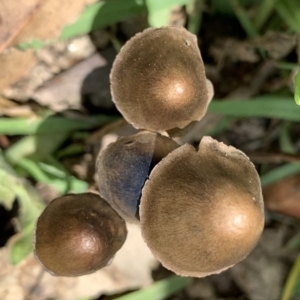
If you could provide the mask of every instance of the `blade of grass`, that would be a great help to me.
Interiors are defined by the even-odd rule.
[[[300,232],[299,232],[296,234],[291,238],[289,240],[284,247],[284,250],[291,251],[292,251],[296,250],[300,248]]]
[[[298,33],[300,33],[300,23],[298,19],[295,14],[295,9],[291,10],[289,8],[286,1],[278,1],[275,7],[275,8],[277,12],[280,16],[286,23],[290,28],[292,30]]]
[[[297,279],[300,275],[300,253],[299,253],[295,262],[289,274],[283,289],[281,300],[291,300],[293,295],[293,293]]]
[[[259,35],[258,34],[258,33],[253,25],[246,12],[241,5],[240,6],[239,0],[229,0],[230,3],[236,15],[236,16],[247,35],[248,37],[253,38]],[[261,57],[264,59],[266,58],[266,51],[261,47],[257,47],[258,51]]]
[[[297,149],[293,143],[290,134],[290,130],[291,122],[286,122],[281,128],[280,130],[279,137],[280,150],[285,153],[294,154],[298,153],[297,152]]]
[[[100,1],[87,7],[75,23],[65,27],[62,32],[60,38],[65,39],[71,38],[75,36],[85,34],[95,29],[107,26],[118,22],[134,15],[147,12],[146,7],[143,1],[134,1],[112,0],[110,1]]]
[[[171,8],[167,8],[160,10],[152,10],[148,8],[149,13],[148,14],[148,22],[151,27],[156,27],[156,28],[164,26],[167,26],[169,23],[170,18],[171,14]]]
[[[73,119],[69,118],[56,116],[45,118],[17,118],[19,119],[11,118],[0,118],[0,134],[7,135],[23,135],[38,134],[51,134],[58,133],[69,132],[77,130],[85,130],[94,128],[99,127],[103,125],[113,121],[117,119],[117,117],[113,117],[102,115],[87,117]]]
[[[206,133],[204,134],[210,136],[212,136],[213,137],[229,128],[232,123],[233,119],[233,118],[227,116],[223,118],[222,118],[214,128]]]
[[[252,24],[246,12],[240,4],[238,0],[229,0],[230,3],[236,15],[236,16],[247,35],[251,38],[255,37],[259,34],[258,33]]]
[[[61,134],[56,134],[38,135],[28,136],[24,137],[14,144],[8,148],[5,152],[5,157],[8,162],[12,165],[18,163],[19,160],[30,155],[32,157],[36,160],[40,160],[46,157],[54,152],[66,139],[68,135],[66,132]]]
[[[290,176],[300,173],[300,164],[292,163],[288,164],[286,164],[276,168],[272,170],[265,174],[261,175],[261,183],[263,187],[267,186],[278,181],[287,177]]]
[[[300,105],[300,67],[298,71],[298,72],[295,77],[295,87],[294,98],[297,105]]]
[[[74,156],[79,155],[84,153],[84,145],[80,144],[72,144],[61,150],[56,153],[56,157],[60,159],[66,157],[70,156]]]
[[[273,0],[262,0],[257,8],[255,17],[253,21],[253,25],[256,31],[259,32],[274,10],[275,8],[275,1]]]
[[[40,214],[44,207],[44,206],[40,200],[36,190],[25,181],[19,178],[12,168],[7,163],[0,149],[0,182],[1,180],[0,189],[0,203],[10,210],[15,200],[17,200],[19,207],[18,215],[16,219],[20,231],[10,239],[8,244],[9,254],[9,259],[12,264],[17,264],[25,258],[32,250],[33,233],[36,220]],[[9,194],[10,200],[2,193],[4,188]]]
[[[284,4],[288,11],[289,11],[290,15],[293,15],[295,20],[299,25],[300,20],[299,13],[300,8],[300,4],[298,0],[278,0],[280,1]]]
[[[169,297],[173,294],[183,289],[190,284],[192,280],[191,278],[175,276],[170,277],[162,280],[155,283],[148,288],[136,291],[121,297],[116,298],[116,300],[142,300],[140,299],[147,300],[161,300],[165,299]]]
[[[18,201],[20,205],[20,210],[18,218],[19,226],[21,230],[18,234],[12,237],[8,245],[9,251],[9,258],[11,263],[15,265],[19,263],[28,255],[32,252],[33,244],[33,237],[36,220],[40,214],[44,207],[40,200],[36,190],[32,187],[25,183],[20,180],[20,182],[12,187],[15,191]]]
[[[17,165],[27,171],[28,174],[38,182],[46,183],[47,184],[51,185],[52,182],[50,178],[46,175],[44,171],[41,170],[36,162],[27,158],[23,158],[18,161]]]
[[[40,168],[49,174],[58,178],[55,180],[63,179],[63,180],[68,182],[69,184],[69,190],[66,192],[82,193],[86,191],[88,187],[88,185],[85,181],[78,179],[70,174],[62,164],[53,156],[49,155],[46,161],[47,163],[43,162],[39,162],[39,164]]]
[[[290,121],[300,121],[300,108],[296,105],[291,97],[282,97],[266,96],[262,96],[249,100],[241,101],[237,100],[215,101],[212,102],[209,107],[209,111],[213,113],[226,115],[236,117],[240,117],[244,118],[249,117],[256,117],[275,118]]]
[[[197,35],[200,30],[201,23],[202,19],[202,15],[205,2],[203,1],[205,0],[192,0],[187,6],[186,11],[187,9],[188,19],[188,25],[187,27],[189,31]]]
[[[275,66],[280,69],[289,70],[294,70],[300,68],[300,65],[295,63],[285,62],[277,62]]]
[[[76,22],[64,28],[61,35],[61,38],[64,39],[70,38],[79,35],[85,34],[95,29],[104,27],[121,21],[136,14],[147,13],[147,6],[150,5],[158,11],[163,10],[175,5],[185,5],[191,1],[189,0],[163,0],[165,1],[157,0],[125,0],[111,0],[109,1],[101,1],[89,6],[82,14]]]
[[[88,183],[75,177],[71,175],[65,170],[64,170],[60,167],[54,166],[56,165],[50,165],[42,162],[38,162],[38,167],[47,174],[51,176],[49,182],[49,184],[56,188],[60,194],[61,195],[65,194],[66,193],[82,193],[86,191],[88,187]]]
[[[220,13],[226,15],[230,15],[230,16],[234,15],[234,11],[233,11],[232,7],[228,1],[212,0],[210,2],[210,7],[213,13],[216,14]]]
[[[30,159],[26,158],[22,158],[17,165],[22,168],[34,179],[38,182],[41,182],[49,185],[55,188],[58,192],[61,195],[72,192],[77,193],[82,193],[86,191],[88,187],[87,183],[67,174],[62,174],[62,172],[54,167],[55,166],[50,166],[42,163],[38,163]],[[59,173],[59,177],[54,177],[53,175],[57,175]],[[51,174],[52,176],[48,176]]]

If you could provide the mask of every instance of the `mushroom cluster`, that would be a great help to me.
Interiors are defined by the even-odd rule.
[[[49,272],[58,276],[78,276],[91,273],[107,265],[126,240],[125,221],[139,224],[143,238],[153,254],[165,267],[179,275],[201,277],[221,272],[244,259],[257,244],[264,226],[264,211],[260,180],[253,164],[243,152],[206,136],[201,139],[198,150],[189,144],[179,145],[170,137],[170,133],[187,127],[204,116],[213,95],[213,88],[206,76],[196,37],[183,28],[167,27],[146,29],[127,42],[115,59],[110,78],[113,101],[126,120],[141,131],[135,135],[121,137],[99,153],[96,162],[96,173],[100,196],[93,194],[69,195],[53,200],[44,211],[37,222],[35,234],[35,255]]]

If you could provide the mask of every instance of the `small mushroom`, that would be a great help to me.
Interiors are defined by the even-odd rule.
[[[198,121],[205,115],[209,103],[213,95],[213,88],[211,82],[206,79],[203,63],[197,43],[197,37],[182,27],[167,26],[160,28],[149,28],[136,35],[126,43],[114,61],[110,76],[112,97],[115,104],[126,120],[136,128],[160,132],[166,131],[176,128],[183,128],[193,121]]]
[[[148,178],[151,171],[156,164],[168,154],[179,146],[176,142],[169,138],[156,133],[144,131],[134,135],[119,138],[115,143],[111,143],[107,148],[100,152],[96,164],[96,170],[100,195],[119,213],[122,218],[129,222],[135,223],[139,223],[139,213],[138,209],[141,192],[145,182]]]
[[[92,273],[108,264],[115,254],[122,246],[126,238],[127,232],[125,223],[113,209],[108,204],[108,203],[97,195],[92,193],[87,193],[83,194],[70,194],[53,200],[45,209],[39,218],[36,225],[34,247],[35,245],[35,256],[49,273],[56,276],[79,276]]]
[[[140,211],[141,226],[143,238],[154,255],[165,267],[180,275],[185,276],[201,277],[220,272],[243,260],[252,250],[258,241],[264,227],[264,212],[260,181],[254,166],[243,152],[218,142],[209,137],[203,137],[200,144],[198,153],[192,146],[186,144],[173,151],[154,167],[143,189],[141,198]]]

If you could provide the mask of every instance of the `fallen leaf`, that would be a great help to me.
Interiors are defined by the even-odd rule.
[[[219,63],[223,63],[227,59],[232,62],[240,62],[238,61],[253,63],[257,62],[260,59],[254,46],[247,42],[241,41],[234,38],[219,38],[215,43],[210,46],[209,50],[211,54]]]
[[[112,49],[107,49],[109,50],[103,51],[103,55],[95,54],[89,58],[77,64],[68,70],[58,75],[48,82],[34,93],[32,97],[35,101],[42,105],[50,107],[54,111],[59,112],[68,109],[78,109],[82,108],[82,98],[88,95],[96,94],[100,94],[99,97],[101,101],[111,101],[109,85],[109,73],[115,53]]]
[[[299,174],[289,177],[266,187],[263,190],[264,199],[266,207],[271,210],[297,218],[300,218],[300,176]]]
[[[76,20],[84,9],[86,5],[93,3],[96,0],[81,0],[73,1],[71,5],[68,1],[52,0],[22,0],[24,1],[16,0],[0,0],[1,23],[0,38],[0,53],[7,46],[36,39],[49,40],[59,37],[61,31],[64,26],[73,22]]]
[[[282,59],[290,53],[295,47],[297,42],[297,38],[295,34],[287,34],[283,32],[280,32],[268,31],[264,36],[260,36],[256,38],[255,39],[252,43],[254,46],[263,48],[267,52],[269,57],[273,59],[278,60]]]
[[[10,0],[8,1],[4,0],[0,0],[0,24],[1,22],[0,31],[0,54],[4,48],[9,45],[20,32],[26,25],[35,12],[39,9],[41,0]]]
[[[33,93],[46,82],[62,71],[68,69],[77,63],[91,56],[96,50],[91,40],[88,36],[82,36],[68,41],[59,41],[52,44],[39,50],[35,54],[36,58],[37,58],[33,66],[26,72],[22,72],[23,76],[16,81],[14,75],[20,73],[18,63],[20,59],[19,57],[14,57],[9,60],[4,70],[0,70],[0,73],[6,74],[7,73],[12,74],[11,79],[2,86],[3,90],[0,89],[0,92],[7,98],[22,102],[27,101],[32,98]],[[15,55],[23,56],[23,52],[18,51]],[[0,55],[0,59],[4,53]]]
[[[20,79],[35,65],[37,61],[33,50],[28,50],[24,52],[19,51],[16,49],[9,49],[0,55],[0,94],[3,89],[9,86]]]

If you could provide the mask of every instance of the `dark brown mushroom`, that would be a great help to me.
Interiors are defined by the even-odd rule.
[[[115,59],[110,76],[112,97],[115,104],[126,120],[136,128],[161,132],[177,128],[183,128],[193,121],[198,121],[203,117],[207,110],[208,105],[213,95],[213,88],[211,83],[206,79],[204,67],[198,46],[196,36],[192,34],[182,27],[167,26],[160,28],[149,28],[138,34],[127,42]]]
[[[156,164],[168,154],[179,146],[176,142],[169,138],[156,133],[144,131],[134,135],[119,138],[116,142],[111,144],[99,154],[96,164],[96,171],[100,195],[119,213],[122,218],[129,222],[135,223],[139,222],[139,203],[141,192],[145,182],[148,178],[151,171]]]
[[[203,137],[198,153],[192,146],[186,144],[172,152],[159,163],[152,171],[149,179],[143,188],[140,207],[140,214],[142,234],[145,241],[156,258],[167,268],[182,276],[201,277],[220,272],[244,259],[254,248],[262,232],[264,224],[264,216],[263,201],[259,177],[254,166],[243,152],[218,142],[209,137]]]
[[[125,223],[113,209],[108,204],[108,203],[97,195],[92,193],[87,193],[83,194],[70,194],[53,200],[45,209],[37,221],[35,233],[35,255],[47,271],[56,276],[79,276],[92,273],[108,264],[115,254],[122,246],[126,238],[127,232]]]

